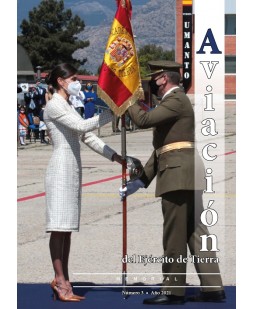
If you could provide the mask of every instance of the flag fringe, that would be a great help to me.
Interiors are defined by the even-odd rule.
[[[106,103],[114,113],[117,116],[122,116],[131,105],[135,104],[138,99],[143,100],[144,98],[144,93],[143,89],[141,85],[139,85],[138,89],[119,107],[118,107],[107,93],[98,85],[97,86],[97,94],[102,100],[106,102]]]

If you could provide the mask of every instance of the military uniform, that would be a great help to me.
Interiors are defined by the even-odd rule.
[[[163,240],[164,256],[175,259],[173,263],[163,263],[162,267],[164,278],[162,289],[174,295],[181,296],[185,295],[186,275],[186,263],[176,261],[180,256],[187,259],[187,244],[192,255],[196,255],[200,257],[216,257],[214,252],[201,252],[201,240],[200,235],[208,235],[208,229],[200,222],[200,215],[203,210],[202,193],[205,186],[205,172],[203,163],[201,158],[194,146],[194,112],[190,101],[184,92],[180,87],[173,87],[162,99],[159,105],[154,109],[148,112],[144,111],[139,104],[135,104],[127,109],[134,123],[140,128],[153,128],[153,144],[154,150],[146,164],[140,180],[148,187],[152,180],[156,177],[156,196],[162,198],[162,209],[164,221],[163,228]],[[196,263],[195,265],[203,291],[214,291],[223,290],[222,282],[219,269],[218,264],[214,263]],[[213,273],[210,275],[201,275],[201,273]]]

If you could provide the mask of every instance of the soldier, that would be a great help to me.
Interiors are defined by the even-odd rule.
[[[216,259],[215,252],[201,252],[201,235],[209,235],[207,228],[200,222],[200,215],[203,210],[202,192],[205,186],[204,180],[205,174],[204,166],[201,158],[194,147],[194,112],[190,101],[180,86],[180,64],[169,61],[153,61],[148,64],[152,71],[151,75],[150,87],[152,94],[161,97],[161,101],[157,107],[148,112],[143,110],[139,104],[129,107],[128,111],[134,123],[140,128],[153,128],[153,142],[154,150],[146,164],[140,178],[128,182],[126,188],[120,188],[121,197],[132,194],[142,187],[147,188],[153,179],[157,176],[156,185],[156,196],[161,198],[163,216],[164,220],[163,231],[163,239],[164,257],[173,258],[173,263],[163,263],[162,270],[164,279],[162,285],[160,294],[156,297],[144,300],[143,304],[181,304],[185,303],[186,267],[187,263],[179,263],[179,258],[187,260],[187,244],[192,255],[196,255],[207,261],[211,258]],[[201,290],[200,294],[193,296],[187,300],[196,301],[218,302],[225,300],[225,295],[218,263],[198,263],[197,260],[194,264],[200,280]]]

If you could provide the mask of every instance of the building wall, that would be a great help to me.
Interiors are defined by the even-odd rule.
[[[23,46],[18,43],[17,44],[17,83],[23,83],[34,82],[35,78],[35,74],[31,61],[27,52]]]
[[[226,74],[225,77],[225,94],[228,95],[236,95],[236,74]],[[225,38],[225,55],[230,55],[235,56],[236,54],[236,36],[234,35],[226,35]]]
[[[182,64],[183,60],[183,56],[182,52],[183,52],[182,40],[183,36],[182,13],[183,10],[182,5],[182,0],[176,0],[176,47],[175,54],[176,52],[175,61]],[[236,95],[236,74],[225,74],[225,95]],[[225,43],[225,55],[231,55],[236,56],[236,35],[224,35]],[[194,69],[195,71],[194,62],[195,48],[194,43],[195,39],[194,34],[194,30],[193,28],[192,45],[192,73],[193,71],[192,79],[192,83],[190,88],[187,93],[189,94],[194,94]],[[229,12],[226,9],[226,13],[232,13],[235,14],[234,7],[233,5]],[[193,20],[194,16],[193,14]],[[193,21],[194,26],[194,20]]]
[[[236,95],[236,76],[235,74],[233,75],[225,75],[225,94],[230,95]]]
[[[236,55],[236,36],[234,35],[226,35],[225,38],[225,55]]]

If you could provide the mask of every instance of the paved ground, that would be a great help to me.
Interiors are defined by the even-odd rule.
[[[116,274],[122,271],[121,257],[122,253],[122,219],[121,204],[118,194],[118,189],[121,184],[121,167],[107,160],[93,152],[86,146],[82,145],[83,188],[81,224],[79,233],[74,233],[72,237],[72,245],[69,264],[71,280],[75,282],[88,282],[106,284],[120,284],[121,276]],[[52,146],[42,144],[38,141],[27,146],[18,147],[17,168],[17,197],[26,199],[17,203],[17,282],[22,283],[47,283],[54,277],[48,248],[49,234],[45,234],[45,203],[44,196],[33,198],[33,195],[44,193],[44,176],[46,167],[52,152]],[[235,248],[235,162],[236,158],[235,151],[236,147],[235,142],[235,105],[226,105],[225,159],[225,174],[223,178],[214,180],[224,184],[225,188],[225,205],[222,213],[224,217],[215,229],[219,242],[220,254],[220,266],[224,285],[236,285],[235,270],[236,255]],[[160,206],[160,198],[154,198],[155,180],[147,190],[143,189],[128,198],[128,256],[146,255],[162,256],[162,216]],[[127,132],[127,154],[139,158],[144,164],[152,152],[152,130],[137,130],[133,132]],[[141,263],[129,263],[127,271],[131,282],[150,282],[155,284],[161,282],[161,264],[157,263],[145,265]],[[111,134],[111,125],[107,125],[100,132],[101,138],[109,145],[120,153],[121,149],[121,140],[120,135]],[[198,285],[198,279],[192,266],[189,262],[187,282],[194,285]],[[131,273],[143,273],[140,275],[130,276]],[[157,274],[151,276],[151,272]]]

